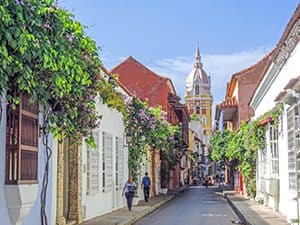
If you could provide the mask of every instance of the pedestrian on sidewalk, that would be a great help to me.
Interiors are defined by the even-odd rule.
[[[208,188],[209,180],[209,178],[206,174],[205,181],[206,188]]]
[[[150,194],[151,179],[150,178],[148,175],[147,171],[145,174],[145,175],[142,180],[141,187],[143,190],[144,194],[144,198],[145,202],[148,202]]]
[[[128,179],[127,181],[124,185],[122,192],[122,196],[124,196],[124,192],[125,192],[125,196],[127,200],[127,205],[130,212],[132,207],[132,201],[135,193],[136,185],[134,181],[133,183],[132,177],[128,177]]]

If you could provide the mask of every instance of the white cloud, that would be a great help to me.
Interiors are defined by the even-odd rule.
[[[214,99],[214,104],[218,103],[224,99],[226,87],[226,83],[229,82],[232,74],[248,67],[260,60],[264,55],[268,53],[269,48],[257,48],[245,51],[228,54],[206,54],[201,55],[204,69],[211,78],[212,87],[212,91]],[[183,99],[185,90],[185,80],[189,73],[193,69],[194,57],[181,56],[181,57],[170,58],[166,59],[161,59],[157,60],[150,65],[148,65],[152,70],[163,76],[169,77],[171,78],[179,96]]]

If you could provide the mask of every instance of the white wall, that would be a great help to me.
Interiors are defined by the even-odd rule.
[[[300,43],[298,43],[285,64],[282,68],[278,75],[276,79],[268,90],[256,109],[255,110],[255,118],[256,118],[268,111],[272,109],[275,105],[275,99],[280,92],[284,90],[284,88],[288,83],[290,79],[294,78],[299,76],[300,70],[299,61],[300,63]],[[264,80],[267,77],[265,76]]]
[[[5,193],[5,187],[11,188],[13,186],[5,186],[5,161],[6,149],[5,145],[6,135],[6,104],[1,103],[3,109],[1,122],[0,127],[0,190],[0,212],[1,224],[10,225],[12,224],[7,206],[6,198]],[[42,176],[43,176],[45,158],[44,153],[44,149],[43,144],[41,138],[39,139],[38,168],[38,181],[39,179],[38,193],[34,193],[30,192],[33,196],[24,196],[24,192],[20,197],[27,200],[33,197],[34,204],[30,211],[24,220],[23,225],[40,225],[40,199],[39,195],[40,193]],[[48,219],[48,225],[55,225],[56,210],[55,212],[56,200],[56,166],[52,163],[56,161],[56,148],[52,148],[52,144],[57,145],[52,141],[52,137],[50,136],[49,145],[53,150],[53,154],[51,160],[49,170],[49,181],[47,195],[47,201],[46,208]],[[22,186],[20,190],[27,190],[34,189],[33,186],[35,185],[17,185]],[[42,119],[42,115],[40,113],[39,123],[41,124]],[[25,195],[29,192],[25,191]],[[17,201],[18,196],[15,196]]]
[[[87,149],[86,144],[83,144],[82,152],[83,160],[83,205],[85,209],[86,215],[84,219],[85,220],[89,219],[96,216],[102,215],[106,213],[126,205],[125,198],[121,196],[122,188],[124,184],[128,177],[128,152],[127,147],[123,148],[124,152],[123,153],[123,179],[124,177],[123,183],[116,187],[114,183],[115,179],[115,173],[116,169],[115,164],[116,154],[115,149],[115,138],[117,137],[124,138],[124,126],[123,117],[121,113],[116,110],[112,108],[107,107],[107,105],[103,104],[101,100],[97,99],[97,111],[102,115],[102,119],[100,121],[100,125],[97,131],[99,135],[99,190],[95,193],[87,195],[87,175],[85,170],[87,163]],[[102,132],[106,132],[110,133],[113,137],[113,151],[112,155],[113,161],[112,160],[113,178],[113,185],[112,190],[107,191],[106,189],[103,193],[102,182]],[[115,207],[113,209],[113,203]]]
[[[6,106],[4,103],[0,103],[2,104],[2,109],[3,109],[1,122],[0,127],[0,175],[0,213],[1,223],[9,225],[11,224],[9,216],[9,213],[6,204],[5,191],[4,193],[5,185],[5,160],[6,150],[5,146],[6,128],[6,113],[4,113],[6,110]],[[3,100],[2,98],[1,101]]]
[[[289,218],[295,218],[296,212],[296,201],[291,199],[295,196],[289,190],[288,158],[287,145],[288,145],[287,138],[287,116],[286,111],[288,106],[284,107],[282,126],[279,123],[279,138],[278,142],[279,150],[279,178],[280,182],[279,207],[279,211],[281,212]],[[300,60],[300,44],[298,43],[296,47],[293,51],[288,59],[282,68],[277,77],[272,84],[263,97],[261,101],[258,105],[255,111],[255,118],[257,118],[273,108],[276,104],[275,99],[280,92],[284,90],[284,88],[292,78],[299,76],[300,72],[300,68],[299,64]],[[271,206],[273,202],[269,202],[269,206]]]

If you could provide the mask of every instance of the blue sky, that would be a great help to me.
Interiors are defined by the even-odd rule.
[[[73,13],[82,24],[88,26],[87,32],[96,42],[101,49],[100,57],[105,67],[110,69],[130,55],[162,76],[167,76],[171,78],[179,95],[184,98],[185,80],[193,65],[196,46],[199,45],[205,71],[211,76],[214,104],[224,99],[226,83],[233,73],[245,68],[256,62],[275,46],[282,34],[299,1],[295,0],[254,0],[248,1],[236,0],[128,0],[60,0],[59,5]]]

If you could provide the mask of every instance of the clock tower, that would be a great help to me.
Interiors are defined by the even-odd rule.
[[[204,130],[205,134],[208,135],[211,133],[212,127],[212,102],[213,100],[211,92],[211,84],[210,77],[206,73],[203,68],[200,55],[199,47],[197,47],[196,51],[194,67],[188,76],[186,80],[185,100],[185,104],[187,107],[192,119],[197,119]]]

